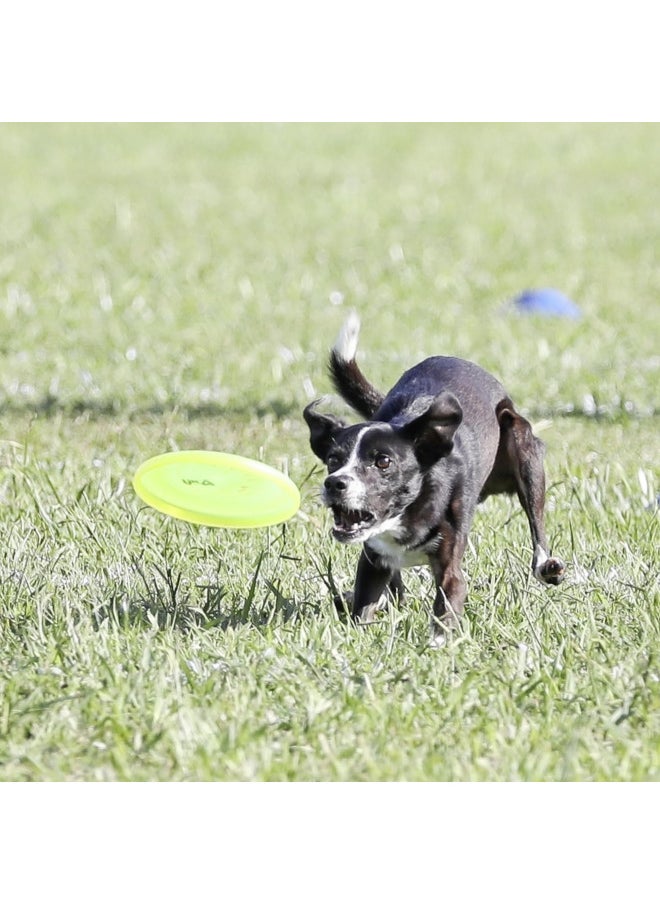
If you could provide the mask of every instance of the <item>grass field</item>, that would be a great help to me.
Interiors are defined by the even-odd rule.
[[[0,535],[0,779],[6,781],[616,781],[660,780],[659,394],[660,384],[660,127],[656,125],[0,126]],[[500,377],[547,444],[548,518],[552,548],[570,564],[566,584],[548,591],[529,578],[530,542],[517,502],[490,499],[477,515],[466,560],[470,596],[463,628],[442,652],[428,649],[429,575],[423,570],[407,573],[408,602],[368,630],[345,624],[334,614],[329,587],[351,585],[357,552],[332,543],[317,493],[322,474],[311,453],[300,411],[309,399],[328,392],[326,352],[350,308],[362,317],[361,362],[372,380],[387,389],[405,368],[428,354],[457,354],[477,361]],[[140,504],[129,483],[137,465],[152,455],[179,448],[219,449],[259,458],[287,471],[302,490],[302,511],[285,526],[244,533],[200,528],[166,518]],[[529,286],[557,286],[581,305],[580,321],[512,317],[506,302]]]

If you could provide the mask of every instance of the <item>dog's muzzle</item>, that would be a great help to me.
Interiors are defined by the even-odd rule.
[[[361,498],[362,494],[356,491],[355,482],[348,474],[329,474],[324,483],[323,499],[326,505],[332,509],[334,519],[333,535],[339,542],[352,542],[360,540],[363,533],[374,524],[375,518],[373,513],[360,507]]]

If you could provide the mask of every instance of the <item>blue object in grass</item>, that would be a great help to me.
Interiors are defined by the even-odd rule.
[[[580,318],[581,312],[578,306],[559,290],[552,288],[540,288],[542,289],[527,290],[517,297],[513,303],[516,310],[522,313],[537,314],[548,316],[576,319]]]

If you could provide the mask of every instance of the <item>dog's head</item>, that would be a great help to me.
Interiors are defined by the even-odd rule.
[[[360,542],[391,528],[401,514],[420,494],[425,474],[452,451],[455,433],[462,419],[462,409],[457,399],[450,392],[444,392],[434,398],[416,402],[415,412],[388,422],[371,422],[350,426],[335,416],[320,413],[315,402],[304,409],[304,417],[310,429],[311,450],[327,465],[328,475],[323,485],[322,499],[334,514],[333,536],[341,542]]]

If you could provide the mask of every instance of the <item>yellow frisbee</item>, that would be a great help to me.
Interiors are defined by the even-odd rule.
[[[134,475],[133,486],[138,496],[151,507],[167,515],[193,523],[216,527],[235,528],[254,528],[272,525],[288,520],[299,510],[300,495],[297,487],[285,474],[261,462],[233,454],[199,450],[186,450],[158,455],[144,462]]]

